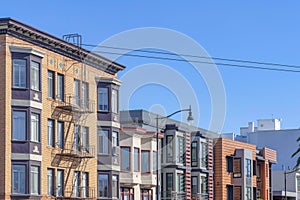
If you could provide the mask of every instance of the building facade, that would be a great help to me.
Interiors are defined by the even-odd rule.
[[[163,119],[163,123],[159,122],[158,125],[159,131],[163,134],[163,138],[160,139],[159,150],[160,167],[159,172],[160,198],[166,200],[179,199],[177,200],[186,199],[188,200],[193,199],[213,199],[213,139],[219,136],[218,134],[171,119]],[[134,125],[142,128],[148,131],[156,131],[156,117],[162,117],[150,112],[143,110],[120,111],[120,121],[122,126]]]
[[[271,169],[273,164],[276,163],[276,151],[266,148],[259,150],[257,150],[255,145],[232,140],[225,138],[219,138],[215,140],[214,149],[214,199],[219,200],[240,200],[261,199],[268,200],[272,199],[272,176]]]
[[[118,93],[119,83],[116,79],[116,73],[125,67],[86,50],[80,47],[81,36],[67,35],[78,41],[76,45],[55,37],[25,24],[9,18],[2,18],[0,22],[0,80],[3,90],[0,95],[1,103],[0,127],[2,135],[0,154],[5,155],[0,158],[1,171],[0,176],[0,199],[68,199],[72,198],[85,199],[94,199],[105,196],[109,199],[113,196],[119,197],[119,168],[114,166],[114,156],[106,156],[112,158],[113,162],[105,160],[100,151],[107,148],[99,146],[99,138],[103,130],[107,131],[108,139],[112,142],[119,139],[113,140],[113,132],[119,132],[118,115]],[[109,183],[102,179],[104,172],[108,174]],[[110,154],[111,147],[116,143],[107,145]]]
[[[156,199],[156,188],[157,174],[156,165],[157,161],[156,140],[156,133],[147,131],[142,128],[134,126],[129,127],[122,127],[120,137],[121,162],[120,185],[121,195],[122,199],[143,200],[147,200]]]

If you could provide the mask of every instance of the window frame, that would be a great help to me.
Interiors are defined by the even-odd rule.
[[[200,190],[199,185],[199,176],[191,176],[191,194],[194,195],[199,193],[199,188]],[[193,179],[196,179],[196,185],[194,185]],[[193,191],[196,189],[196,192]]]
[[[12,169],[11,174],[12,172],[11,181],[12,181],[11,184],[12,189],[11,187],[11,193],[14,194],[25,194],[27,193],[27,189],[28,183],[27,184],[28,179],[27,174],[27,167],[29,167],[25,164],[16,163],[12,163],[11,167]],[[25,179],[22,181],[21,182],[25,184],[19,184],[19,186],[18,188],[22,187],[23,185],[22,192],[21,189],[18,189],[17,192],[16,193],[14,189],[15,181],[14,183],[15,177],[15,171],[14,166],[20,166],[24,167],[24,171],[19,172],[20,171],[16,171],[18,172],[18,180],[19,179],[21,180],[23,178]],[[20,176],[22,176],[22,175],[23,174],[23,177]],[[22,174],[20,174],[21,172]]]
[[[81,106],[80,103],[81,94],[80,89],[80,84],[81,86],[80,81],[79,79],[74,79],[74,89],[73,87],[74,92],[74,96],[73,101],[74,105],[79,106]],[[76,88],[77,87],[79,88]],[[79,94],[76,94],[77,93]]]
[[[64,196],[64,177],[65,179],[64,174],[64,170],[60,169],[57,170],[56,183],[55,181],[56,185],[55,184],[56,192],[56,197],[60,197]],[[57,192],[59,192],[58,186],[59,187],[61,188],[61,194]],[[59,177],[59,173],[61,173],[61,176],[59,180]],[[59,185],[57,184],[60,183]]]
[[[173,142],[174,136],[172,135],[167,135],[166,138],[166,163],[173,163],[174,157],[173,148],[174,150],[173,145],[174,147]],[[168,137],[169,138],[171,138],[170,142],[169,140]]]
[[[19,55],[18,58],[12,58],[12,88],[17,89],[27,89],[28,87],[28,79],[27,81],[28,75],[28,71],[27,73],[28,65],[28,58],[25,57],[19,58]],[[21,75],[22,71],[20,73],[20,68],[18,72],[19,79],[18,84],[19,85],[15,85],[16,82],[15,77],[15,67],[14,60],[20,60],[25,61],[25,85],[23,86],[19,86],[23,84],[20,84]]]
[[[82,126],[81,129],[82,131],[81,136],[82,134],[81,138],[83,139],[81,139],[82,143],[82,151],[85,152],[89,152],[89,127],[85,126]]]
[[[191,166],[193,167],[197,167],[198,165],[198,141],[193,141],[191,144]],[[195,153],[195,158],[193,158],[193,156]],[[196,144],[196,146],[193,146],[193,144]],[[194,154],[193,152],[194,149]]]
[[[109,97],[110,97],[109,94],[110,88],[106,86],[98,86],[97,89],[97,111],[102,112],[108,112],[110,111],[109,106],[110,108]],[[108,106],[106,107],[108,108],[100,109],[100,107],[100,100],[99,89],[105,89],[107,93],[106,92],[106,96],[102,95],[106,98],[101,101],[105,101],[103,102],[101,102],[102,103],[103,103],[103,106]],[[108,104],[106,105],[105,104],[106,102]],[[104,92],[103,94],[105,94]]]
[[[97,137],[98,148],[97,150],[99,155],[109,155],[109,135],[110,131],[111,130],[107,129],[98,128]],[[101,134],[102,136],[102,144],[100,144],[99,138]],[[103,133],[105,132],[106,133],[106,137],[104,137]],[[102,147],[102,152],[100,152],[100,148]],[[104,148],[106,147],[106,151],[104,151]],[[106,146],[104,146],[105,143]]]
[[[54,179],[55,179],[54,169],[52,168],[47,168],[47,196],[54,196],[55,187],[55,183]],[[49,184],[49,177],[51,173],[51,177],[52,177],[50,182],[51,182],[52,185]],[[50,174],[48,173],[51,172]]]
[[[65,92],[65,76],[63,74],[59,73],[57,73],[57,89],[56,93],[57,91],[56,95],[57,94],[56,98],[58,101],[62,101],[63,103],[65,96],[64,98]],[[61,77],[61,81],[60,79]]]
[[[12,137],[12,141],[26,141],[28,136],[27,130],[28,126],[27,120],[28,116],[28,112],[27,110],[17,109],[12,109]],[[14,112],[23,113],[25,114],[24,121],[24,126],[25,128],[23,129],[24,133],[24,139],[23,137],[20,139],[13,137],[15,136],[14,131],[15,122],[14,119]]]
[[[107,173],[98,173],[97,176],[98,179],[97,184],[98,185],[97,188],[97,197],[100,198],[104,198],[102,197],[107,198],[109,195],[109,189],[108,191],[109,185],[109,174]],[[104,185],[103,190],[103,195],[100,196],[100,180],[104,180],[103,183],[104,181],[103,187]],[[99,175],[100,176],[101,176],[105,177],[104,176],[108,179],[100,179]],[[106,195],[105,192],[105,186],[107,187],[106,190]],[[105,182],[106,180],[106,184]]]
[[[47,87],[48,89],[47,93],[48,91],[48,95],[47,97],[51,99],[55,99],[55,72],[51,70],[48,70],[47,75],[47,85],[48,83]],[[49,74],[53,75],[52,76],[52,79],[49,78]],[[52,88],[49,87],[52,86]],[[52,95],[49,94],[52,93]]]
[[[30,140],[31,142],[35,142],[40,143],[41,137],[41,118],[39,113],[31,112],[30,115]],[[36,120],[37,121],[35,125],[33,125],[34,121],[33,123],[33,118],[31,117],[35,116],[37,117]],[[35,133],[34,131],[35,129]],[[37,127],[34,127],[35,126]]]
[[[119,91],[116,89],[112,88],[111,91],[111,111],[112,113],[116,113],[116,115],[119,111],[119,103],[118,105],[119,99]]]
[[[140,172],[141,171],[140,162],[141,157],[140,152],[140,148],[134,147],[134,172]],[[136,150],[138,150],[137,159],[137,170],[136,167]]]
[[[40,187],[41,183],[40,176],[41,178],[40,171],[40,166],[32,165],[30,167],[30,194],[35,195],[39,195],[40,193]],[[38,171],[33,171],[34,168],[38,169],[36,170]],[[34,182],[37,181],[37,183]],[[34,188],[34,192],[33,190]]]
[[[57,129],[56,137],[57,141],[56,144],[57,142],[57,147],[59,148],[63,148],[65,144],[64,143],[65,136],[64,135],[65,127],[65,123],[62,121],[57,121],[57,125],[56,129]],[[61,132],[59,130],[61,124],[62,126],[61,125],[62,130],[62,134],[60,135]]]
[[[36,91],[41,91],[41,63],[34,60],[30,60],[30,89]],[[37,63],[37,68],[33,67],[35,63],[36,65]],[[39,77],[34,77],[33,78],[34,74],[38,76]],[[37,83],[32,82],[34,81],[37,81]],[[39,80],[34,80],[36,78]]]
[[[141,173],[144,174],[146,173],[147,174],[151,173],[150,164],[150,156],[151,158],[150,153],[152,151],[148,150],[141,150]],[[148,167],[148,171],[144,171],[143,168],[143,162],[144,164],[143,159],[143,153],[147,153],[148,157],[147,161],[148,159],[148,162],[146,163],[147,162],[144,162],[149,165],[147,165]]]
[[[119,175],[113,174],[112,177],[112,183],[111,181],[112,185],[111,183],[112,191],[112,198],[119,198]],[[114,183],[116,183],[116,187],[114,187]],[[116,196],[114,196],[114,193],[116,193]],[[113,179],[116,178],[116,180]],[[114,191],[115,190],[117,191]]]
[[[131,171],[131,147],[127,146],[121,146],[120,148],[121,152],[120,150],[121,154],[120,152],[121,157],[120,161],[121,171],[125,171],[126,172]],[[129,157],[128,155],[128,168],[124,169],[126,168],[123,168],[123,149],[127,149],[129,150],[128,153]]]
[[[234,158],[233,173],[233,178],[241,178],[242,174],[242,166],[241,162],[242,162],[241,158]],[[236,167],[236,162],[238,162],[239,160],[239,164],[240,168],[239,166],[239,171],[235,171]]]
[[[245,159],[246,171],[245,176],[246,174],[247,179],[248,178],[252,177],[252,168],[251,170],[252,166],[252,160],[250,159]]]

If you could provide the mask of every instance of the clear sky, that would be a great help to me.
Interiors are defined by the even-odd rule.
[[[71,33],[78,33],[83,36],[84,44],[98,44],[115,34],[134,28],[153,27],[169,28],[187,35],[199,43],[212,57],[219,57],[271,62],[300,65],[299,57],[300,47],[300,28],[299,24],[300,18],[300,2],[252,1],[184,1],[116,1],[74,1],[69,0],[61,1],[56,0],[42,1],[21,1],[12,0],[1,2],[0,11],[0,17],[11,17],[54,35],[60,37],[64,34]],[[300,128],[300,88],[300,73],[289,73],[244,69],[229,67],[219,67],[226,91],[226,118],[223,132],[238,132],[240,126],[246,126],[247,122],[262,118],[283,118],[282,127],[287,128]],[[196,92],[201,112],[193,114],[200,118],[200,125],[203,129],[208,127],[211,112],[210,97],[206,86],[201,77],[197,76],[189,65],[176,62],[143,59],[128,57],[118,59],[121,64],[128,66],[126,70],[118,75],[121,79],[124,74],[139,65],[153,62],[166,65],[173,68],[188,80]],[[166,114],[171,113],[179,109],[178,98],[169,90],[156,84],[143,86],[133,94],[130,101],[130,109],[146,109],[159,110],[163,107]]]

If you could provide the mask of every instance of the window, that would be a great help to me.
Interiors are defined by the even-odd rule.
[[[297,191],[300,192],[300,176],[297,176]]]
[[[141,166],[142,164],[141,172],[144,173],[150,173],[150,151],[143,151],[142,149],[141,154],[141,164],[142,162]]]
[[[156,173],[157,171],[157,152],[155,151],[153,151],[153,163],[152,161],[153,165],[153,173]]]
[[[118,198],[119,197],[118,192],[119,194],[118,187],[119,189],[118,184],[118,176],[117,175],[113,175],[112,178],[112,197],[114,198]]]
[[[234,200],[233,197],[234,197],[233,192],[233,185],[226,185],[227,199],[228,200]]]
[[[47,131],[48,139],[48,146],[54,147],[54,120],[50,119],[48,119],[48,127]]]
[[[73,196],[75,197],[79,197],[80,190],[79,192],[80,186],[80,172],[76,171],[75,170],[73,177],[73,187],[74,185],[73,192]]]
[[[256,171],[257,179],[257,181],[261,181],[261,175],[260,166],[258,163],[256,169],[257,173]],[[299,189],[299,191],[300,191],[300,190]]]
[[[112,100],[111,98],[112,104],[112,112],[117,113],[118,113],[118,91],[114,89],[112,89]]]
[[[242,190],[241,186],[234,186],[234,200],[241,200],[242,198]]]
[[[168,136],[166,137],[167,143],[167,150],[166,148],[167,156],[167,162],[173,162],[173,136]]]
[[[118,141],[118,132],[114,131],[112,133],[112,146],[115,147],[119,146]]]
[[[80,81],[76,79],[74,79],[74,101],[73,103],[78,106],[80,106]]]
[[[58,122],[57,127],[57,144],[59,148],[63,148],[64,144],[64,122]]]
[[[98,110],[103,111],[108,111],[108,88],[103,87],[99,87],[98,90]]]
[[[83,172],[82,175],[82,197],[84,198],[89,197],[88,190],[88,185],[89,187],[88,180],[88,174],[87,172]]]
[[[205,176],[201,176],[201,180],[200,178],[201,182],[200,184],[201,190],[201,194],[207,194],[207,177]]]
[[[52,169],[48,169],[47,172],[47,195],[50,196],[54,196],[54,170]]]
[[[191,161],[192,167],[194,167],[198,166],[198,152],[197,154],[198,150],[198,145],[197,141],[193,141],[195,142],[192,142],[191,147]]]
[[[244,200],[251,200],[251,187],[246,187],[246,199]]]
[[[177,174],[177,181],[178,187],[177,185],[178,192],[182,193],[183,192],[185,191],[184,175],[185,174]]]
[[[171,194],[173,190],[173,174],[171,173],[167,173],[166,176],[166,190],[167,192],[166,197],[171,197]]]
[[[13,140],[25,140],[26,138],[26,112],[24,111],[13,111]]]
[[[39,178],[39,167],[37,166],[31,166],[30,175],[30,193],[33,194],[39,194],[39,187],[40,183]]]
[[[100,174],[99,172],[98,177],[98,197],[108,197],[108,174]]]
[[[246,159],[246,175],[247,177],[251,177],[251,160],[250,159]]]
[[[134,171],[138,172],[139,171],[140,171],[139,167],[139,163],[140,155],[139,156],[140,153],[139,148],[134,148]]]
[[[233,176],[234,178],[238,178],[241,177],[241,159],[239,158],[234,158],[234,163]]]
[[[192,181],[192,189],[191,187],[192,191],[192,194],[198,194],[199,193],[198,178],[197,176],[193,176],[191,177]]]
[[[36,62],[32,61],[31,62],[31,71],[30,76],[31,74],[30,80],[31,78],[31,89],[34,90],[39,91],[40,89],[40,64]]]
[[[89,91],[89,87],[88,83],[84,82],[82,82],[82,107],[85,108],[90,108],[88,107]]]
[[[226,156],[226,164],[227,172],[232,173],[233,172],[234,158],[231,156]]]
[[[152,200],[152,190],[148,189],[141,189],[141,200]]]
[[[201,142],[200,145],[201,155],[200,159],[201,163],[201,167],[206,168],[207,168],[208,164],[207,153],[208,155],[208,144],[204,142]]]
[[[49,70],[48,73],[48,98],[54,99],[54,72]]]
[[[64,190],[63,186],[64,182],[64,171],[62,170],[57,170],[56,185],[56,196],[60,197],[64,195]]]
[[[98,129],[98,153],[101,154],[108,154],[108,130],[104,130]]]
[[[80,127],[79,125],[75,125],[74,128],[74,144],[73,149],[77,151],[81,150],[80,149]]]
[[[88,127],[82,127],[82,149],[84,152],[88,152],[89,150],[89,131]]]
[[[13,59],[13,87],[20,88],[26,88],[27,86],[26,81],[27,83],[27,71],[26,60],[18,59]]]
[[[31,141],[38,142],[40,141],[40,126],[39,128],[40,115],[35,113],[32,113],[31,116]]]
[[[185,158],[184,154],[185,150],[184,149],[184,138],[180,136],[178,136],[178,148],[175,148],[178,150],[177,161],[177,162],[182,163],[184,162],[184,156]]]
[[[121,170],[128,171],[130,170],[130,148],[128,147],[122,147],[121,150]]]
[[[132,188],[126,188],[122,187],[121,190],[121,192],[122,200],[134,200],[134,189]]]
[[[64,101],[64,75],[60,74],[58,74],[57,77],[57,99],[60,101]]]
[[[14,165],[16,164],[12,165],[13,170],[12,179],[12,193],[17,194],[25,194],[26,179],[26,175],[25,172],[26,168],[25,165]]]

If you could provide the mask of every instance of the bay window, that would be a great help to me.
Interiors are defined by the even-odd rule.
[[[109,145],[108,140],[109,142],[108,138],[108,134],[109,132],[108,130],[104,130],[98,129],[98,153],[101,154],[108,154],[108,143]]]
[[[142,149],[141,154],[141,158],[142,168],[141,172],[144,173],[150,173],[150,151],[145,151],[147,150],[143,151]]]
[[[40,178],[40,170],[38,166],[31,166],[30,173],[30,192],[31,194],[35,194],[35,195],[39,194]]]
[[[98,110],[101,111],[108,111],[108,88],[106,87],[98,87]]]
[[[34,90],[39,91],[40,89],[40,64],[36,62],[32,61],[31,60],[31,64],[30,68],[31,72],[30,73],[31,85],[31,89]]]
[[[38,142],[40,141],[40,118],[39,114],[33,113],[31,115],[31,141]]]
[[[99,173],[98,176],[98,197],[108,197],[108,174],[103,174]]]
[[[24,111],[13,111],[13,128],[12,139],[15,140],[25,140],[26,138],[26,112]]]
[[[129,171],[130,169],[130,147],[122,147],[121,150],[121,170],[125,171]]]
[[[12,193],[15,194],[25,194],[26,182],[27,182],[26,177],[26,167],[25,165],[13,164],[12,167]]]

